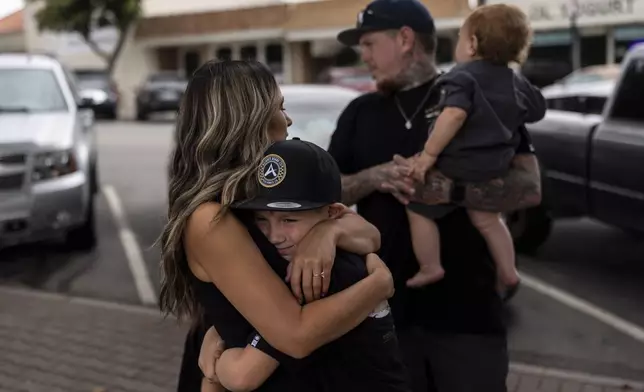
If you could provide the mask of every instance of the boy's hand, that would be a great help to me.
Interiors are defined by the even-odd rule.
[[[214,327],[210,327],[204,337],[201,347],[198,363],[201,370],[207,380],[212,383],[217,383],[218,381],[215,370],[216,362],[225,349],[223,340],[220,337]]]
[[[411,176],[417,181],[424,184],[427,171],[433,167],[436,162],[437,158],[428,154],[424,151],[418,155],[413,158],[412,165],[413,165],[412,170]]]

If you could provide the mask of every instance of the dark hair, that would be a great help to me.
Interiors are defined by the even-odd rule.
[[[527,17],[524,12],[516,6],[504,4],[483,5],[474,10],[465,20],[464,29],[469,36],[477,37],[477,55],[493,63],[506,64],[513,62],[521,63],[525,60],[532,36],[532,31]]]
[[[183,316],[197,317],[200,310],[190,280],[190,272],[184,250],[183,235],[190,216],[201,204],[217,200],[223,205],[219,216],[227,211],[232,203],[253,193],[255,185],[255,174],[265,150],[269,146],[268,125],[281,104],[279,87],[271,71],[259,62],[249,61],[212,61],[206,63],[196,70],[189,82],[182,101],[178,116],[174,148],[170,161],[170,177],[168,183],[168,221],[163,230],[160,240],[162,250],[161,261],[163,273],[160,295],[160,306],[163,312]]]

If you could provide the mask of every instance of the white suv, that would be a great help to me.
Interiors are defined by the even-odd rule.
[[[96,244],[96,234],[94,224],[94,197],[97,191],[97,149],[93,126],[94,118],[88,102],[83,102],[79,97],[72,74],[55,59],[45,55],[0,53],[0,247],[61,237],[74,249],[90,249]]]

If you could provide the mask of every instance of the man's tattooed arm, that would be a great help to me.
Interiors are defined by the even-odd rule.
[[[538,162],[535,154],[517,154],[513,160],[511,169],[506,176],[484,183],[475,183],[465,184],[463,200],[457,203],[465,207],[478,210],[507,212],[535,206],[541,204],[541,182]],[[432,170],[427,175],[426,184],[416,184],[413,200],[430,205],[448,203],[452,201],[453,182],[437,170]]]
[[[507,212],[538,206],[541,202],[542,196],[540,170],[537,158],[534,154],[517,154],[513,160],[511,170],[504,177],[486,183],[472,184],[467,184],[465,188],[465,194],[463,202],[459,203],[465,207],[479,210]]]
[[[352,175],[342,175],[342,200],[343,204],[350,206],[354,205],[360,200],[376,190],[373,184],[372,176],[369,170],[365,170]]]

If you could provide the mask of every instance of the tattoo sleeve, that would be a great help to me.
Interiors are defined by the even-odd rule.
[[[356,204],[360,200],[376,190],[375,189],[372,183],[369,170],[367,169],[352,175],[342,175],[342,203],[349,206]]]
[[[488,211],[508,212],[532,207],[541,204],[541,181],[538,160],[534,154],[517,154],[513,160],[511,170],[504,177],[484,183],[474,183],[466,185],[464,199],[461,205],[467,208]]]

